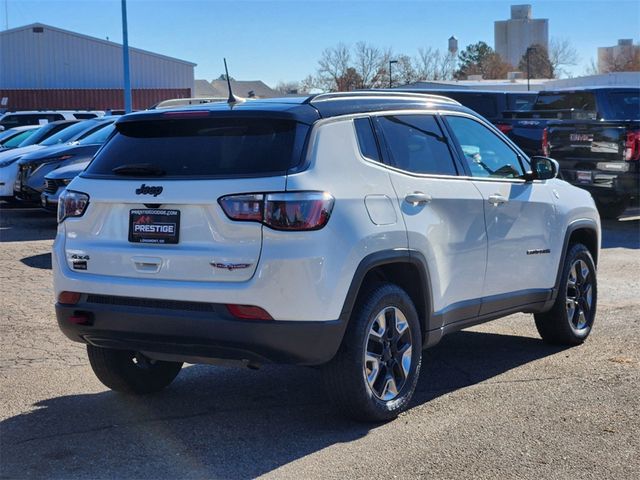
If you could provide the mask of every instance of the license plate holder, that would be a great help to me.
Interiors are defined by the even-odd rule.
[[[180,224],[180,211],[172,209],[132,209],[129,213],[129,228],[128,241],[134,243],[163,244],[175,244],[179,243]]]
[[[591,184],[593,180],[592,179],[592,172],[590,171],[576,171],[576,181],[581,184]]]

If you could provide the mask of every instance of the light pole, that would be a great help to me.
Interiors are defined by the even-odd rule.
[[[530,55],[531,51],[535,51],[535,48],[531,46],[527,48],[526,52],[526,56],[527,76],[527,91],[531,90],[530,89]]]
[[[122,0],[122,18],[123,40],[123,60],[124,82],[124,105],[125,113],[131,112],[131,88],[130,79],[129,58],[128,35],[126,4],[126,0]]]
[[[396,60],[390,60],[389,63],[389,88],[392,88],[392,64],[395,64],[399,62]]]

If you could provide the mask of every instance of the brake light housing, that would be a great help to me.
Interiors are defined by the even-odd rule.
[[[548,139],[548,128],[544,127],[542,134],[542,141],[541,146],[543,155],[548,157],[550,154],[550,147]]]
[[[66,218],[73,217],[81,217],[85,212],[89,204],[89,195],[84,193],[65,189],[60,195],[58,203],[57,218],[59,223],[63,222]]]
[[[506,135],[507,134],[511,131],[513,130],[513,126],[511,124],[499,123],[495,125],[502,133]]]
[[[640,161],[640,130],[636,130],[634,131],[628,131],[626,134],[625,142],[624,161]]]
[[[272,229],[283,231],[310,231],[322,229],[327,223],[331,215],[335,199],[327,192],[308,191],[306,192],[284,192],[253,194],[240,194],[221,197],[218,202],[229,219],[236,221],[250,221],[259,222]]]

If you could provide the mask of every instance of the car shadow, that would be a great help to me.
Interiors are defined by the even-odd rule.
[[[640,249],[640,220],[629,220],[625,221],[615,220],[602,220],[602,236],[601,247],[606,249],[609,248],[619,248]]]
[[[0,207],[0,243],[7,242],[44,240],[51,240],[55,238],[57,227],[56,215],[40,208],[27,208],[16,206],[7,206],[5,204]]]
[[[378,425],[355,423],[335,415],[324,394],[319,369],[269,366],[259,371],[220,368],[208,366],[186,366],[173,385],[160,394],[143,397],[134,397],[107,391],[101,393],[60,396],[37,402],[29,412],[1,421],[3,477],[92,478],[252,478],[329,447],[361,438]],[[538,339],[501,334],[464,331],[449,336],[423,356],[423,371],[413,403],[414,407],[451,392],[488,381],[505,372],[531,362],[561,352],[561,348],[548,346]]]
[[[52,270],[52,259],[50,251],[49,253],[40,254],[26,257],[19,260],[25,265],[34,268]]]

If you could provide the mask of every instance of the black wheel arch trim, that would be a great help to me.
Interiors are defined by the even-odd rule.
[[[599,250],[601,242],[600,234],[596,221],[589,219],[581,219],[570,223],[566,230],[563,242],[562,252],[558,266],[556,277],[552,294],[550,298],[545,305],[544,309],[545,311],[551,309],[556,299],[560,287],[560,283],[562,275],[562,270],[566,260],[566,256],[569,250],[570,240],[573,233],[579,230],[591,230],[596,238],[596,252],[591,252],[596,268],[598,262]]]
[[[434,318],[431,281],[427,262],[423,254],[416,250],[405,248],[377,251],[362,259],[357,268],[346,296],[340,316],[346,325],[350,317],[364,280],[367,274],[375,268],[386,265],[407,263],[416,266],[420,279],[420,287],[424,295],[424,305],[416,305],[418,311],[425,312],[425,318],[419,319],[422,330],[423,346],[426,345],[429,331],[439,327],[431,325],[432,319]]]

